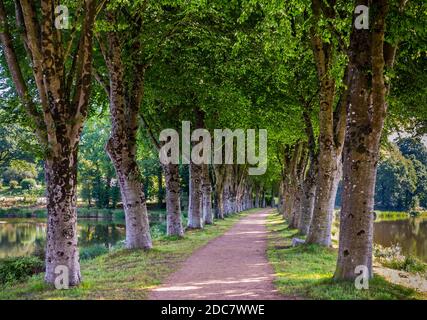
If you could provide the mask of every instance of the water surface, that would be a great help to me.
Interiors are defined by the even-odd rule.
[[[7,257],[27,256],[30,255],[39,248],[45,247],[47,223],[45,219],[29,218],[18,218],[8,219],[0,218],[0,259]],[[124,220],[122,221],[90,219],[79,218],[78,223],[78,239],[80,248],[96,244],[100,244],[108,247],[113,245],[124,238],[125,232]]]

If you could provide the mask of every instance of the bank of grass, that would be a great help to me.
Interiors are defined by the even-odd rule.
[[[90,260],[81,261],[81,268],[83,281],[80,286],[67,290],[56,290],[44,283],[43,278],[44,274],[35,275],[25,282],[0,288],[0,299],[127,299],[145,299],[149,289],[159,285],[168,275],[177,270],[181,263],[196,250],[212,239],[221,235],[230,228],[239,220],[255,210],[251,210],[230,216],[223,220],[216,220],[214,225],[207,225],[204,230],[188,230],[183,238],[179,239],[174,237],[163,237],[154,241],[154,249],[149,251],[118,249]]]
[[[309,299],[321,299],[336,300],[371,299],[391,300],[400,299],[427,299],[427,295],[418,293],[411,289],[389,283],[383,278],[379,276],[375,276],[369,283],[369,290],[359,290],[355,288],[354,283],[342,282],[335,282],[332,279],[336,264],[337,254],[336,249],[325,248],[315,245],[303,245],[295,247],[290,246],[293,237],[298,237],[297,230],[292,230],[288,229],[281,216],[277,214],[273,214],[268,217],[268,228],[270,232],[268,244],[268,259],[274,268],[276,276],[275,285],[282,294],[289,296],[297,296]]]
[[[401,220],[408,219],[410,216],[409,212],[401,211],[375,211],[377,215],[377,221],[388,220]]]

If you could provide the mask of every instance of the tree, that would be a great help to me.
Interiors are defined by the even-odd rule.
[[[407,1],[399,1],[397,4],[384,0],[371,3],[367,1],[355,1],[355,5],[370,5],[369,29],[357,29],[353,23],[348,54],[351,68],[349,76],[351,80],[349,87],[351,93],[349,97],[347,128],[344,151],[343,177],[343,195],[340,219],[339,254],[334,278],[340,280],[353,280],[358,276],[355,272],[356,266],[365,266],[368,275],[372,277],[372,255],[374,195],[380,140],[387,112],[387,95],[390,85],[386,77],[386,72],[390,72],[395,63],[397,46],[402,35],[393,24],[404,12],[413,15],[422,14],[416,2],[405,7]],[[416,30],[404,31],[411,36],[418,37]],[[386,33],[386,20],[388,29]]]
[[[399,151],[392,148],[389,153],[385,153],[379,161],[377,173],[375,195],[375,207],[381,210],[395,210],[399,211],[403,210],[407,211],[413,208],[413,199],[415,195],[417,184],[417,175],[415,171],[413,162],[409,159],[404,158],[403,156]]]
[[[16,1],[15,20],[20,34],[11,34],[16,29],[10,27],[12,1],[1,1],[0,2],[0,39],[4,56],[17,94],[45,151],[45,171],[47,190],[47,201],[48,221],[45,280],[53,284],[57,276],[56,271],[57,266],[67,266],[69,273],[69,285],[78,285],[81,279],[77,241],[77,214],[76,210],[77,166],[78,145],[83,124],[86,118],[90,95],[91,79],[93,29],[97,7],[97,0],[87,0],[82,4],[72,5],[82,18],[77,20],[72,32],[61,32],[55,29],[55,1],[43,0],[37,3],[26,0]],[[37,89],[37,95],[31,87],[33,83]],[[24,63],[32,69],[23,68]],[[25,54],[20,51],[23,47]]]

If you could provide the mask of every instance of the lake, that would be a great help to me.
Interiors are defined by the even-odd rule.
[[[396,244],[401,245],[403,254],[407,255],[411,254],[427,262],[427,217],[418,217],[393,220],[385,219],[380,219],[374,223],[374,242],[386,247]],[[4,219],[0,218],[0,259],[9,256],[23,256],[32,254],[37,248],[45,246],[46,232],[46,226],[45,219],[26,218],[8,219]],[[124,221],[88,219],[80,218],[78,223],[79,245],[83,247],[95,244],[101,244],[107,247],[115,244],[125,238],[125,228]]]
[[[413,255],[426,262],[427,262],[427,216],[422,217],[415,217],[400,219],[379,219],[374,225],[374,242],[383,246],[388,247],[392,245],[398,245],[402,248],[402,252],[405,256],[409,255]]]
[[[0,218],[0,258],[10,257],[25,256],[30,255],[39,248],[43,248],[45,244],[47,224],[45,219],[28,218],[16,218],[8,219]],[[89,219],[79,218],[78,227],[79,246],[84,247],[96,244],[101,244],[107,247],[115,244],[119,241],[125,238],[125,228],[124,221]]]

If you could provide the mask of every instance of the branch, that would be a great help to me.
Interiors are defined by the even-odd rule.
[[[160,142],[156,139],[156,136],[155,136],[153,131],[146,120],[142,114],[140,114],[140,116],[141,122],[143,126],[147,131],[152,142],[157,149],[158,150],[160,150],[161,146]]]
[[[96,0],[86,0],[85,5],[85,14],[81,37],[79,45],[79,50],[76,71],[77,89],[73,101],[73,105],[76,106],[75,118],[81,121],[86,118],[89,103],[92,74],[92,65],[94,25],[96,9]]]
[[[46,132],[45,134],[46,128],[42,120],[42,116],[33,101],[28,91],[27,86],[23,77],[22,71],[19,65],[17,56],[13,47],[12,39],[9,30],[5,8],[2,0],[0,0],[0,41],[2,45],[6,61],[17,92],[23,104],[28,115],[34,122],[36,126],[36,133],[43,144],[47,142]]]
[[[104,90],[108,98],[110,97],[110,86],[108,81],[105,77],[101,75],[97,69],[93,66],[92,69],[94,77]]]

